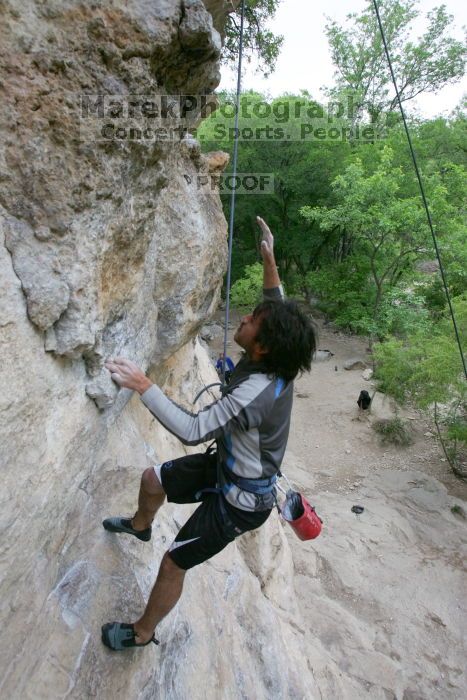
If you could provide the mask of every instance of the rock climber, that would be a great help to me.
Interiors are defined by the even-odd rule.
[[[300,371],[309,370],[316,343],[313,324],[293,301],[285,300],[275,260],[273,236],[264,219],[256,218],[262,233],[261,252],[263,263],[264,300],[252,312],[242,318],[233,339],[245,352],[232,373],[230,384],[222,389],[223,397],[194,415],[177,406],[132,362],[123,358],[110,359],[104,364],[118,385],[138,392],[143,403],[165,428],[186,445],[197,445],[215,438],[217,450],[210,448],[204,453],[189,455],[147,468],[142,475],[138,499],[138,509],[132,518],[112,517],[103,521],[104,528],[110,532],[131,534],[144,542],[150,540],[153,519],[166,498],[175,503],[201,503],[182,527],[168,551],[163,555],[157,578],[142,616],[133,623],[112,622],[102,626],[102,642],[114,651],[158,642],[153,635],[156,627],[180,599],[187,570],[211,558],[242,533],[257,528],[267,520],[275,503],[275,483],[285,451],[289,431],[293,394],[293,380]]]

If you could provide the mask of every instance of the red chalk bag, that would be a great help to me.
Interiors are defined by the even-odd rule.
[[[283,508],[280,514],[284,520],[289,523],[298,537],[303,541],[314,539],[318,537],[322,529],[322,521],[316,513],[315,510],[304,497],[302,494],[298,494],[301,500],[301,504],[303,508],[303,513],[298,517],[292,520],[285,517]],[[289,498],[290,491],[287,496]]]

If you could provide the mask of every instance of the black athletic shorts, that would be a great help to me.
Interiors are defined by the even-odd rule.
[[[180,568],[187,570],[207,560],[219,552],[238,536],[263,524],[272,511],[247,511],[236,508],[229,504],[221,493],[203,493],[198,500],[195,495],[202,489],[215,487],[217,474],[216,465],[216,454],[201,453],[187,456],[162,464],[159,468],[161,483],[167,496],[168,501],[180,504],[201,502],[199,507],[182,527],[170,548],[169,555]]]

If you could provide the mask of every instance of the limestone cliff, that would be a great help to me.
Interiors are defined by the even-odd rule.
[[[3,189],[0,197],[3,236],[25,296],[29,320],[44,334],[44,350],[58,356],[85,360],[88,375],[99,376],[103,357],[114,352],[130,354],[146,366],[160,363],[191,338],[202,321],[216,306],[225,259],[225,223],[217,197],[198,197],[193,182],[197,173],[209,171],[210,163],[192,139],[151,140],[99,138],[109,112],[99,116],[93,107],[105,99],[126,109],[142,96],[160,98],[170,92],[195,95],[212,92],[219,79],[220,37],[201,1],[191,0],[185,2],[83,3],[15,3],[5,8],[2,47],[2,147],[0,171]],[[90,394],[111,403],[103,390],[103,376],[91,383]],[[188,122],[196,123],[201,109],[192,109]],[[172,126],[186,127],[175,113]],[[115,129],[124,122],[115,119]]]
[[[310,496],[324,520],[323,536],[310,543],[299,542],[274,514],[261,529],[245,535],[187,576],[182,601],[157,629],[161,646],[113,654],[100,643],[100,627],[106,621],[135,619],[142,611],[162,556],[192,507],[167,505],[161,510],[150,544],[104,532],[100,523],[105,516],[133,513],[142,469],[183,452],[182,448],[128,391],[117,392],[102,368],[105,356],[120,354],[138,361],[172,398],[190,407],[198,391],[215,376],[196,332],[216,307],[226,258],[226,224],[217,194],[206,196],[197,187],[198,179],[223,170],[226,154],[202,155],[190,131],[210,105],[219,77],[219,53],[227,0],[95,0],[0,0],[0,353],[0,461],[1,475],[0,604],[1,618],[0,697],[15,700],[121,700],[356,700],[411,700],[436,697],[451,700],[467,697],[462,639],[465,627],[465,504],[425,471],[443,474],[436,445],[429,447],[423,427],[412,455],[377,446],[370,426],[352,418],[361,382],[360,373],[334,371],[353,355],[356,342],[323,329],[322,342],[336,354],[297,382],[291,437],[283,469]],[[138,138],[138,128],[173,128],[173,139]],[[141,96],[152,96],[167,114],[142,113]],[[138,113],[120,118],[120,107],[131,103]],[[355,502],[366,507],[361,517],[350,511]],[[116,137],[100,138],[103,126]],[[124,137],[128,128],[136,129],[133,139]]]
[[[271,601],[290,585],[286,567],[275,576],[272,560],[291,557],[276,520],[252,538],[245,560],[235,546],[188,577],[182,603],[160,628],[161,648],[113,656],[101,645],[99,632],[102,622],[137,616],[150,589],[160,558],[188,513],[186,508],[168,506],[149,545],[108,536],[101,528],[101,519],[115,512],[132,512],[141,471],[152,462],[181,452],[181,448],[127,391],[117,392],[102,367],[105,356],[122,355],[134,359],[175,398],[189,403],[213,371],[195,338],[198,328],[217,306],[226,258],[226,224],[218,196],[201,196],[195,187],[197,176],[225,166],[223,155],[202,156],[188,129],[201,118],[200,108],[190,109],[177,140],[100,139],[96,96],[120,98],[125,104],[134,95],[211,94],[218,83],[222,25],[228,3],[221,0],[140,0],[104,2],[5,0],[1,4],[0,281],[1,285],[0,334],[2,385],[0,404],[2,498],[1,578],[2,640],[0,683],[2,698],[164,698],[311,697],[309,672],[302,654],[292,659],[287,650],[289,627],[282,624]],[[271,572],[267,580],[252,574],[261,542],[261,567]],[[295,611],[292,597],[280,603],[283,618]],[[83,114],[83,98],[92,99],[90,121]],[[182,115],[175,109],[172,126],[180,126]],[[269,586],[270,600],[260,593]]]

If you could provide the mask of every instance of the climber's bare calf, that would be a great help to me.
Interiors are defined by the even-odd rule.
[[[176,565],[169,555],[165,552],[160,565],[159,572],[144,612],[140,619],[134,623],[135,641],[139,644],[144,644],[151,638],[157,625],[170,611],[178,601],[182,592],[185,571]],[[165,499],[165,492],[153,468],[147,468],[142,475],[138,500],[138,510],[132,520],[132,526],[137,530],[143,530],[150,527],[155,515]]]
[[[142,475],[138,499],[138,510],[131,522],[132,527],[136,530],[144,530],[150,527],[158,510],[165,500],[165,492],[160,482],[155,473],[154,468],[150,467],[145,470]]]
[[[166,552],[162,558],[157,578],[151,593],[143,615],[138,621],[133,624],[135,635],[135,640],[137,644],[143,644],[150,640],[156,627],[163,618],[169,613],[179,600],[182,592],[184,579],[186,571],[180,568]]]

